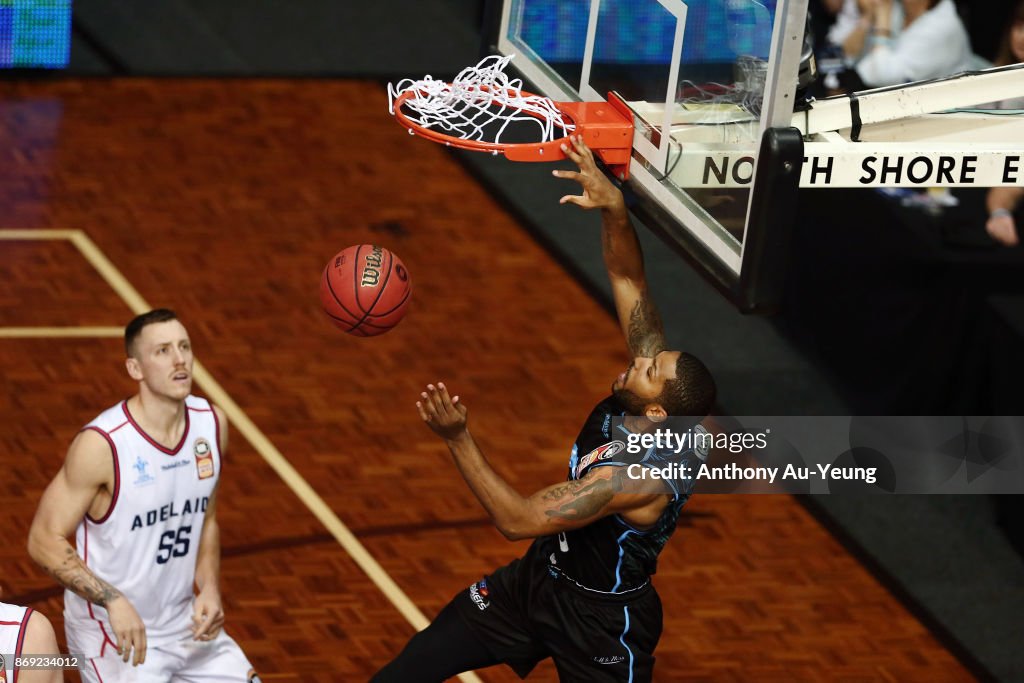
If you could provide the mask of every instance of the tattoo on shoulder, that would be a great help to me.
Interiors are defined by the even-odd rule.
[[[637,301],[631,313],[628,329],[627,342],[631,352],[636,356],[648,358],[656,355],[665,349],[664,332],[661,317],[645,291]]]

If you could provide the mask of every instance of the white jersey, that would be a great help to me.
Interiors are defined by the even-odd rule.
[[[4,664],[0,668],[0,683],[15,683],[15,673],[12,661],[6,661],[11,655],[19,655],[23,654],[22,648],[26,634],[28,621],[32,613],[32,609],[0,602],[0,653],[5,660]],[[38,654],[36,653],[23,653],[27,654]]]
[[[86,426],[104,437],[112,449],[116,482],[109,511],[99,520],[86,515],[76,530],[76,550],[90,570],[122,592],[132,604],[145,625],[148,644],[155,645],[189,637],[195,568],[206,508],[218,480],[222,464],[216,416],[207,400],[191,396],[186,398],[185,428],[179,444],[169,450],[151,439],[133,419],[125,401],[105,411]],[[87,657],[99,656],[105,643],[116,646],[116,638],[110,626],[107,611],[66,590],[65,611],[67,638]]]

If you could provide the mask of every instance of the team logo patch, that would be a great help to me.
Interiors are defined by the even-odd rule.
[[[575,475],[578,478],[587,467],[595,462],[609,459],[625,449],[625,443],[621,441],[615,440],[598,447],[580,459],[576,468]]]
[[[138,476],[133,483],[136,487],[146,486],[154,484],[156,480],[153,476],[149,475],[146,470],[149,465],[147,461],[142,459],[140,455],[132,466],[137,471]]]
[[[214,468],[212,450],[208,441],[204,438],[200,437],[194,442],[193,446],[196,462],[198,478],[205,479],[213,476],[214,472]]]
[[[487,585],[486,578],[485,578],[469,587],[469,597],[477,606],[482,611],[490,607],[489,594],[489,589]]]

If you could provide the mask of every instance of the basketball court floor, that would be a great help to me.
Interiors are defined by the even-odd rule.
[[[385,88],[365,81],[74,80],[2,84],[0,190],[6,210],[0,222],[0,357],[5,389],[0,395],[0,456],[5,464],[0,509],[0,581],[5,601],[25,603],[47,614],[62,633],[62,591],[26,556],[26,536],[37,501],[79,427],[135,389],[123,370],[121,327],[139,308],[171,306],[188,326],[201,367],[195,392],[212,397],[229,411],[233,431],[219,499],[227,627],[267,681],[364,681],[455,593],[525,550],[494,530],[454,468],[443,445],[423,427],[413,405],[423,385],[443,379],[464,398],[476,436],[499,472],[525,493],[561,479],[578,425],[627,359],[616,322],[439,146],[416,143],[385,114]],[[665,629],[658,651],[657,681],[964,681],[972,675],[792,498],[780,496],[704,496],[691,500],[654,578],[665,605]],[[317,287],[323,263],[345,245],[378,242],[402,257],[413,279],[412,309],[399,327],[382,337],[358,340],[335,329],[319,309]],[[478,674],[484,682],[518,680],[503,667]],[[538,668],[530,680],[555,681],[550,664]]]

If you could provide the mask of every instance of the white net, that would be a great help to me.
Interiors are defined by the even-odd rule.
[[[519,122],[528,122],[537,126],[540,139],[535,142],[548,142],[570,134],[576,127],[558,109],[551,99],[523,92],[521,79],[511,79],[504,71],[512,56],[488,56],[475,66],[466,68],[450,83],[434,79],[429,75],[419,80],[405,79],[395,84],[389,84],[389,112],[394,115],[395,100],[403,93],[410,92],[412,96],[403,103],[403,115],[418,125],[459,139],[498,143],[511,124]],[[517,125],[517,137],[520,133],[521,127]]]

